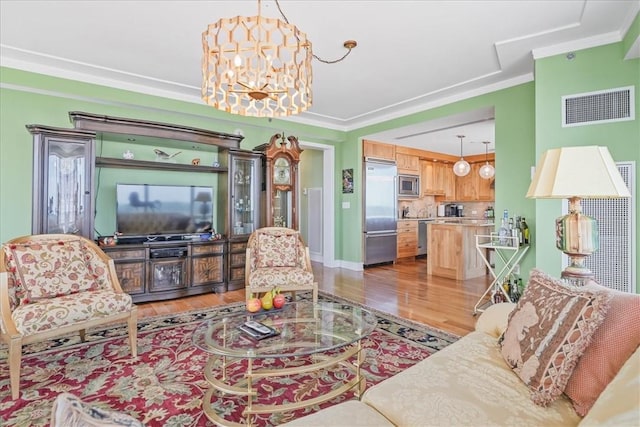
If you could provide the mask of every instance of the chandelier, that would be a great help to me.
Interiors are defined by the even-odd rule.
[[[453,167],[453,171],[455,175],[460,176],[465,176],[469,173],[471,168],[468,162],[463,158],[462,141],[465,136],[463,135],[457,135],[458,138],[460,138],[460,160],[455,163]]]
[[[345,41],[343,45],[349,51],[341,58],[334,61],[324,60],[312,54],[312,43],[308,39],[306,34],[290,23],[283,13],[277,0],[275,2],[284,20],[261,16],[261,0],[258,0],[258,15],[249,17],[238,16],[231,18],[223,18],[208,26],[202,34],[203,55],[202,64],[203,81],[202,86],[202,99],[208,104],[220,110],[244,116],[267,117],[288,116],[305,112],[312,104],[312,71],[311,62],[313,57],[325,63],[336,63],[345,58],[357,44],[354,40]]]
[[[488,145],[491,143],[488,141],[484,141],[481,143],[485,144],[485,165],[481,166],[478,172],[481,178],[485,179],[489,179],[493,177],[495,174],[495,169],[488,161]]]

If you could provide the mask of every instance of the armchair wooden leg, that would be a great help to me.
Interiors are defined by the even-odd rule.
[[[137,308],[133,308],[131,312],[130,316],[128,320],[128,330],[129,340],[131,351],[132,357],[137,357]]]
[[[318,287],[317,283],[314,283],[314,286],[312,291],[313,295],[313,303],[316,304],[318,303]]]
[[[82,329],[78,331],[80,336],[81,342],[85,342],[86,340],[86,329]]]
[[[12,399],[15,400],[19,398],[20,380],[21,361],[22,351],[22,337],[20,336],[11,337],[9,345],[9,360],[10,380]]]

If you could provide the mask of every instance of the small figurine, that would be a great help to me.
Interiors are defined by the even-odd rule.
[[[156,148],[154,151],[157,157],[155,158],[158,160],[164,160],[166,161],[171,159],[181,153],[181,151],[179,151],[175,153],[170,155],[167,153],[161,150]]]
[[[134,159],[134,153],[129,150],[126,150],[123,154],[123,158],[127,160],[130,160]]]
[[[191,163],[196,166],[200,164],[200,158],[196,158],[192,159]]]

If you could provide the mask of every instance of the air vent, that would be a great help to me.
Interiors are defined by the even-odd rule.
[[[596,280],[602,285],[619,291],[634,293],[636,281],[635,248],[634,241],[635,231],[634,227],[635,197],[634,185],[635,181],[635,164],[631,162],[618,162],[617,167],[624,181],[632,194],[632,198],[606,199],[583,199],[581,203],[583,213],[593,217],[597,220],[600,238],[600,249],[585,259],[585,266],[594,272]]]
[[[634,86],[625,87],[594,92],[570,95],[562,97],[563,127],[579,126],[600,123],[634,120],[635,116],[634,105]]]

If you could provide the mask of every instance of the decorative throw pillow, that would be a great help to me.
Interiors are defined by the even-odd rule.
[[[83,256],[79,239],[71,241],[64,241],[32,242],[6,245],[6,250],[10,255],[11,262],[17,284],[22,289],[19,294],[20,304],[25,304],[42,299],[51,298],[87,290],[98,290],[98,285],[88,269]]]
[[[258,238],[257,268],[278,267],[297,267],[299,257],[298,250],[298,236],[295,234],[278,234],[260,233]]]
[[[590,343],[594,333],[603,320],[609,305],[610,294],[597,291],[589,291],[567,285],[537,270],[533,270],[526,290],[509,317],[508,326],[500,340],[502,354],[506,362],[530,389],[533,402],[542,406],[547,406],[562,394],[578,360]]]
[[[590,282],[583,289],[610,293],[612,297],[607,315],[605,319],[593,336],[593,340],[578,362],[565,388],[565,394],[570,398],[577,413],[582,416],[586,415],[607,385],[611,382],[623,365],[640,345],[640,295],[621,292],[601,286],[594,282]]]

